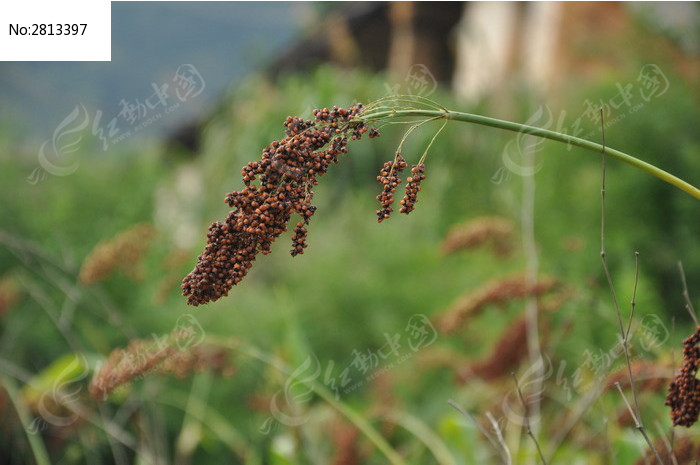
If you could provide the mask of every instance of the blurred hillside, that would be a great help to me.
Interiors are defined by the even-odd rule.
[[[11,127],[17,140],[40,141],[51,134],[55,127],[76,104],[82,103],[91,109],[99,109],[107,116],[120,112],[120,101],[148,97],[152,82],[159,83],[170,77],[179,65],[186,63],[194,64],[206,81],[206,88],[202,97],[154,125],[150,136],[157,135],[204,116],[215,104],[227,87],[253,70],[261,67],[299,33],[310,5],[288,3],[239,3],[235,4],[209,3],[206,8],[192,4],[157,4],[145,2],[115,2],[112,6],[112,61],[101,63],[0,63],[0,120],[5,127]]]

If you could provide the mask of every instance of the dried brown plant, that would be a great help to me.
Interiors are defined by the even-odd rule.
[[[441,248],[444,254],[451,254],[461,250],[472,249],[485,245],[491,248],[497,256],[503,256],[507,255],[512,251],[513,237],[513,225],[511,221],[501,217],[479,217],[462,224],[451,227],[448,232],[441,245]]]
[[[174,349],[170,346],[158,347],[153,341],[141,340],[131,340],[126,349],[119,348],[112,351],[96,373],[91,381],[89,388],[90,393],[95,400],[103,400],[117,388],[149,372],[169,356]]]
[[[447,334],[457,331],[467,319],[478,315],[490,304],[504,304],[508,302],[530,296],[538,296],[546,293],[553,289],[557,283],[555,279],[543,276],[536,284],[529,284],[525,276],[516,276],[490,282],[471,292],[459,298],[437,321],[437,328]]]
[[[675,463],[673,460],[667,442],[663,437],[654,442],[654,446],[664,464],[670,464],[687,465],[696,464],[700,456],[700,444],[696,444],[690,437],[682,437],[675,440],[672,447]],[[634,465],[642,465],[656,462],[655,455],[651,450],[647,450],[644,456],[636,461]]]
[[[118,270],[135,281],[141,280],[143,273],[141,262],[152,240],[155,236],[155,228],[149,224],[136,224],[109,240],[101,242],[91,251],[82,264],[79,276],[80,283],[88,285],[100,282]]]
[[[503,332],[499,339],[494,345],[490,353],[484,360],[471,364],[465,368],[460,369],[457,374],[458,380],[463,383],[476,376],[486,381],[490,381],[507,376],[515,370],[528,355],[527,346],[527,336],[528,320],[525,314],[514,320]]]
[[[378,131],[352,119],[365,108],[359,103],[348,110],[336,107],[313,111],[314,119],[310,120],[290,116],[285,120],[286,137],[270,144],[263,150],[261,159],[247,164],[241,171],[244,189],[227,194],[225,201],[232,208],[224,222],[215,222],[209,228],[207,244],[194,269],[183,280],[181,287],[189,305],[201,305],[223,297],[246,276],[258,254],[269,254],[272,243],[285,231],[292,215],[297,214],[303,219],[295,227],[291,252],[292,256],[303,253],[306,243],[306,227],[317,208],[311,204],[314,195],[313,188],[333,163],[337,163],[340,155],[347,153],[348,139],[358,139],[369,129],[371,137],[379,136]]]
[[[639,359],[632,362],[631,366],[636,388],[639,392],[647,391],[659,393],[663,391],[668,384],[668,380],[673,377],[673,369],[650,360],[641,360]],[[622,388],[629,388],[629,374],[626,366],[622,366],[608,377],[605,382],[605,389],[615,389],[615,383],[619,383]]]
[[[687,338],[683,341],[684,347],[683,354],[684,362],[680,370],[670,384],[668,393],[665,404],[671,407],[671,416],[674,426],[681,426],[690,427],[697,421],[700,414],[700,380],[696,377],[700,364],[700,326],[698,326],[694,334]]]
[[[205,370],[211,370],[230,377],[235,370],[228,360],[228,354],[224,349],[199,345],[187,345],[185,339],[175,331],[163,339],[145,340],[138,339],[130,341],[126,349],[119,348],[112,351],[91,380],[89,391],[94,400],[100,401],[105,399],[116,389],[135,380],[150,374],[173,375],[180,379]]]

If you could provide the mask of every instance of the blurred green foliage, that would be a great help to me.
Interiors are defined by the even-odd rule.
[[[309,227],[309,249],[296,259],[288,256],[289,233],[278,240],[269,256],[259,257],[249,276],[226,298],[202,308],[188,309],[179,293],[179,280],[191,269],[204,243],[207,225],[226,216],[225,193],[242,187],[238,170],[283,133],[282,123],[288,114],[310,117],[312,108],[368,102],[386,94],[385,76],[323,67],[311,74],[288,76],[274,84],[257,75],[231,90],[201,132],[202,146],[194,158],[167,151],[156,145],[134,144],[103,155],[84,148],[78,171],[67,177],[51,176],[35,185],[24,181],[36,165],[35,154],[4,145],[0,153],[0,276],[15,283],[21,298],[1,314],[0,371],[25,383],[69,354],[83,354],[93,362],[135,338],[148,339],[170,333],[182,314],[192,314],[208,339],[238,340],[295,369],[317,359],[323,370],[314,380],[329,387],[358,353],[375,353],[386,345],[386,335],[403,334],[401,353],[407,353],[406,324],[413,315],[424,314],[435,320],[460,296],[490,281],[524,272],[528,261],[522,247],[523,178],[503,168],[503,153],[509,143],[529,144],[516,135],[457,123],[449,124],[427,155],[427,178],[414,213],[376,224],[376,172],[394,153],[406,125],[385,125],[381,138],[350,143],[350,153],[322,179],[314,198],[318,210]],[[150,375],[98,405],[86,396],[88,378],[69,384],[81,406],[97,415],[96,423],[81,421],[69,427],[46,426],[40,433],[54,463],[144,463],[148,452],[168,463],[244,463],[304,463],[331,463],[338,446],[339,428],[349,422],[313,393],[297,407],[308,420],[298,427],[271,422],[270,398],[288,388],[290,376],[242,350],[229,351],[236,375],[227,379],[204,373],[182,381]],[[600,264],[600,157],[547,141],[536,147],[534,224],[540,275],[555,277],[571,294],[546,320],[542,346],[552,369],[546,375],[539,434],[546,451],[567,419],[584,400],[598,374],[588,356],[611,352],[618,338],[616,319]],[[387,374],[372,382],[353,369],[353,381],[365,380],[352,392],[339,391],[337,400],[364,415],[410,463],[435,463],[434,448],[446,447],[456,464],[496,460],[498,455],[475,426],[446,403],[451,398],[483,420],[488,409],[496,416],[514,390],[509,376],[490,383],[475,378],[461,385],[449,365],[464,366],[488,355],[502,331],[525,309],[522,300],[488,310],[453,336],[439,335],[436,342],[404,361],[394,358],[378,361]],[[668,367],[673,349],[678,361],[680,341],[689,332],[676,263],[683,259],[692,297],[700,296],[700,217],[696,200],[629,166],[608,162],[607,252],[625,315],[634,280],[634,251],[641,252],[634,334],[641,335],[650,317],[662,324],[659,345],[633,339],[633,354]],[[694,127],[700,116],[694,93],[671,74],[671,91],[606,129],[606,143],[700,184],[700,139]],[[633,463],[644,446],[638,434],[615,420],[624,407],[614,387],[605,391],[576,422],[555,455],[557,462],[603,461],[612,443],[620,463]],[[154,223],[159,233],[143,260],[143,278],[137,282],[117,272],[99,284],[85,285],[78,280],[80,266],[96,245],[140,222]],[[430,97],[446,107],[525,122],[541,104],[556,117],[569,108],[566,125],[573,123],[584,100],[613,97],[616,82],[637,77],[620,74],[568,92],[562,101],[533,102],[513,90],[510,105],[482,102],[478,108],[466,108],[442,90]],[[501,216],[514,223],[513,254],[499,257],[484,249],[444,255],[439,245],[450,227],[481,216]],[[4,401],[0,453],[10,463],[22,463],[31,452],[11,402]],[[159,198],[169,200],[200,234],[177,259],[178,225],[160,215]],[[415,164],[440,124],[425,124],[405,142],[404,157]],[[662,393],[643,393],[646,424],[670,426]],[[503,421],[508,445],[519,450],[518,460],[533,460],[534,450],[519,426]],[[383,418],[383,408],[413,417],[436,436],[416,434]],[[362,434],[356,447],[364,463],[386,463]],[[181,173],[194,173],[202,188],[178,194]],[[103,430],[115,426],[138,439],[133,449]],[[532,373],[527,360],[516,371],[526,389]],[[623,359],[612,357],[602,374],[620,369]],[[600,133],[595,122],[583,121],[585,132]]]

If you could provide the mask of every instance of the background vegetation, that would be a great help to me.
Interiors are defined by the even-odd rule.
[[[2,374],[0,455],[9,463],[41,463],[44,452],[50,463],[386,463],[387,459],[336,403],[358,413],[408,464],[500,462],[502,453],[487,441],[474,423],[446,403],[452,398],[490,431],[486,411],[496,416],[515,463],[535,463],[537,454],[519,419],[522,412],[510,373],[515,372],[526,394],[541,380],[541,413],[532,423],[551,463],[636,463],[646,450],[611,379],[625,364],[617,352],[617,321],[600,263],[600,157],[548,141],[535,147],[534,210],[527,207],[526,178],[504,169],[502,155],[508,143],[524,143],[516,134],[450,122],[427,155],[427,173],[415,212],[376,224],[377,171],[394,153],[406,126],[385,125],[381,138],[350,143],[350,153],[322,179],[314,200],[319,209],[309,228],[308,250],[294,259],[288,253],[289,233],[274,244],[272,254],[258,259],[249,276],[224,299],[196,310],[187,307],[178,287],[204,245],[206,226],[227,215],[224,194],[241,187],[239,168],[260,156],[260,148],[281,137],[286,115],[310,116],[311,108],[367,102],[386,95],[386,75],[322,66],[312,72],[271,80],[254,75],[233,87],[201,131],[201,148],[195,153],[160,142],[123,144],[102,155],[91,142],[80,145],[79,170],[67,177],[50,176],[34,185],[26,181],[37,161],[0,133],[0,370]],[[646,429],[657,443],[671,431],[664,390],[680,360],[681,342],[694,328],[685,309],[677,262],[682,259],[694,305],[700,296],[700,224],[697,200],[627,165],[608,163],[607,252],[624,313],[628,314],[635,272],[634,251],[641,253],[632,356],[650,371],[640,372],[640,399]],[[664,61],[655,61],[670,80],[669,91],[606,129],[606,143],[676,174],[696,185],[700,184],[699,90]],[[196,347],[224,347],[224,359],[178,377],[151,373],[133,381],[101,402],[89,397],[89,380],[109,353],[135,339],[156,341],[184,324],[205,338]],[[524,314],[529,299],[501,299],[449,335],[439,329],[442,316],[453,311],[459,297],[525,273],[528,263],[527,221],[533,219],[539,278],[557,282],[541,299],[540,338],[549,369],[536,381],[526,345],[513,349],[501,338]],[[525,122],[542,106],[557,116],[567,110],[570,125],[587,100],[613,99],[618,82],[633,82],[649,57],[643,54],[605,75],[570,83],[555,99],[538,101],[514,84],[497,97],[468,108],[442,89],[429,96],[446,107]],[[504,238],[508,253],[496,253],[487,244],[446,254],[440,246],[451,228],[461,224],[484,225],[483,217],[499,217],[513,228]],[[112,241],[138,224],[151,225],[111,256],[103,251],[107,275],[90,283],[80,271],[102,241]],[[435,341],[412,351],[406,326],[414,315],[426,315],[437,330]],[[440,124],[425,124],[408,139],[402,153],[415,164]],[[363,374],[357,366],[357,354],[387,354],[387,336],[401,334],[401,347]],[[331,392],[332,403],[309,391],[299,379],[311,379]],[[698,441],[697,427],[675,431],[675,441]],[[346,367],[356,388],[334,390]],[[270,405],[276,403],[287,416],[305,421],[281,423]],[[583,119],[584,134],[599,136],[598,122]],[[183,241],[183,229],[196,232],[197,242]],[[478,376],[479,361],[496,374]]]

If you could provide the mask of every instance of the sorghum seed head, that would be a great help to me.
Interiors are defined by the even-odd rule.
[[[405,168],[407,164],[400,152],[397,152],[393,160],[385,162],[381,170],[377,179],[382,185],[383,190],[377,198],[381,205],[380,209],[376,211],[378,222],[382,222],[384,219],[389,218],[391,212],[393,212],[391,205],[394,201],[393,195],[397,187],[402,181],[399,175]]]
[[[665,404],[671,407],[671,417],[674,426],[681,426],[690,427],[697,421],[700,414],[700,380],[697,379],[696,375],[700,366],[700,326],[698,326],[694,334],[683,341],[684,347],[683,354],[684,362],[680,370],[670,384]]]
[[[156,231],[152,225],[142,223],[134,225],[111,239],[99,243],[86,258],[81,267],[79,278],[83,284],[92,284],[104,280],[115,271],[119,270],[135,281],[140,280],[143,274],[141,262],[153,239],[156,235]]]
[[[291,252],[292,256],[302,253],[306,245],[306,225],[317,209],[310,204],[313,194],[312,188],[331,165],[338,162],[338,155],[346,153],[348,139],[359,139],[367,130],[375,137],[379,131],[367,127],[364,122],[352,121],[365,108],[359,104],[348,109],[336,107],[313,111],[314,120],[288,116],[284,122],[286,138],[274,141],[263,149],[261,159],[247,164],[241,171],[244,189],[226,194],[225,201],[232,209],[223,223],[217,221],[211,225],[207,234],[207,244],[194,269],[184,279],[181,287],[190,305],[200,305],[226,296],[230,289],[245,277],[258,253],[270,254],[272,243],[287,230],[286,226],[293,214],[298,213],[303,219],[294,229]]]
[[[412,176],[408,177],[404,196],[400,203],[401,203],[400,213],[408,214],[414,210],[418,192],[421,190],[420,184],[425,178],[424,171],[425,173],[425,165],[421,163],[413,166],[411,170]]]

